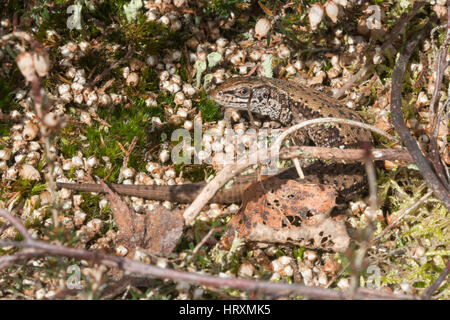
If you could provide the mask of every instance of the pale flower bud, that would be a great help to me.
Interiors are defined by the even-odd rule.
[[[33,57],[34,67],[37,74],[41,77],[45,77],[48,73],[50,66],[50,60],[47,52],[45,51],[41,51],[43,52],[35,52],[33,53]]]
[[[26,164],[22,166],[19,171],[20,176],[24,179],[33,180],[40,180],[41,177],[40,176],[39,172],[33,166]]]
[[[266,18],[260,18],[257,22],[255,26],[255,37],[259,39],[259,40],[267,36],[268,32],[270,31],[272,26],[270,21]]]
[[[327,16],[331,19],[333,23],[337,23],[337,19],[339,11],[339,7],[338,6],[334,1],[330,0],[325,3],[325,9]]]
[[[321,4],[317,3],[315,3],[310,9],[309,13],[308,14],[310,22],[311,28],[313,30],[315,30],[322,20],[323,19],[324,11],[324,10]]]
[[[34,64],[33,61],[33,56],[31,53],[27,52],[22,52],[16,56],[16,62],[21,72],[25,78],[27,82],[31,82],[36,77]]]

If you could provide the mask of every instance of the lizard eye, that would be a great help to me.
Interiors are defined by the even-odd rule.
[[[247,95],[249,91],[248,88],[241,88],[238,92],[240,95],[245,96]]]
[[[266,99],[268,98],[268,94],[266,93],[267,92],[263,93],[263,98]]]

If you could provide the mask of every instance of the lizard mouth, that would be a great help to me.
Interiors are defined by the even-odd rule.
[[[242,108],[242,104],[248,102],[241,99],[237,99],[237,98],[223,92],[224,91],[218,90],[217,89],[213,91],[207,96],[211,99],[216,103],[224,107],[227,107],[240,109]]]

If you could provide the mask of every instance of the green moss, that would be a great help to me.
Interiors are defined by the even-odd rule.
[[[249,9],[252,1],[246,0],[214,0],[212,1],[201,1],[198,3],[200,9],[202,9],[206,16],[214,15],[220,18],[229,18],[232,12],[241,12],[246,9]]]
[[[119,168],[121,167],[124,156],[117,142],[119,141],[124,145],[127,143],[131,143],[135,135],[138,139],[138,147],[131,155],[129,161],[129,165],[135,167],[138,161],[136,153],[140,151],[140,147],[144,146],[145,140],[145,133],[146,123],[149,123],[147,116],[143,115],[142,111],[127,113],[122,113],[123,110],[115,110],[112,114],[112,118],[108,121],[114,125],[106,132],[97,128],[91,127],[87,128],[86,134],[89,144],[82,154],[87,157],[95,155],[99,160],[103,156],[108,156],[110,159],[112,164]],[[116,172],[114,172],[112,179],[116,178]],[[105,115],[101,115],[101,117],[107,121]]]
[[[67,3],[65,4],[56,4],[53,6],[46,6],[44,5],[34,8],[33,12],[30,13],[34,19],[39,28],[37,33],[35,35],[35,39],[40,42],[45,42],[47,36],[46,34],[47,30],[56,30],[63,40],[71,39],[73,34],[71,30],[67,26],[67,22],[69,15],[67,12],[67,7],[72,4]],[[83,22],[81,26],[84,26]]]
[[[151,21],[147,21],[146,17],[142,14],[138,16],[137,21],[128,23],[124,17],[120,17],[121,28],[117,28],[108,36],[110,41],[116,42],[125,45],[133,44],[136,50],[142,51],[147,54],[152,54],[161,55],[164,49],[169,48],[176,48],[181,47],[185,40],[184,37],[183,32],[174,32],[164,25]]]
[[[141,93],[150,92],[157,92],[159,89],[159,79],[158,75],[154,69],[150,67],[146,67],[140,74],[140,79],[137,87],[137,91]]]
[[[14,181],[12,188],[15,192],[20,192],[20,193],[23,198],[27,198],[33,195],[36,195],[47,189],[47,185],[46,184],[39,181],[30,180],[26,179],[20,179],[22,178],[19,179]]]
[[[220,106],[214,103],[211,99],[207,98],[206,93],[203,89],[200,93],[200,99],[198,103],[196,103],[196,106],[198,110],[202,112],[202,118],[203,122],[210,122],[219,120],[223,117],[220,111]]]
[[[65,158],[70,158],[76,155],[80,149],[81,142],[78,136],[72,134],[80,130],[74,124],[69,124],[60,131],[60,137],[58,140],[58,146],[60,151]]]
[[[9,135],[11,126],[9,124],[1,123],[0,124],[0,137],[5,137]],[[4,145],[2,144],[0,144],[0,150],[4,148]]]
[[[183,171],[183,177],[184,177],[188,178],[191,182],[195,182],[204,181],[209,176],[215,173],[215,170],[210,166],[206,164],[195,165],[177,164],[178,165],[174,165],[177,175],[179,175],[181,171],[182,173]]]
[[[115,17],[122,15],[123,15],[123,6],[124,4],[128,4],[130,2],[127,0],[105,0],[95,4],[97,5],[96,9],[92,14],[93,16],[102,21],[107,22],[107,21],[114,22],[110,20],[112,19],[110,18]]]
[[[4,113],[8,113],[13,110],[22,110],[14,100],[14,91],[19,88],[23,87],[23,78],[20,73],[20,72],[16,66],[12,69],[10,71],[4,70],[7,74],[7,78],[0,78],[0,110]]]
[[[79,65],[86,69],[86,72],[89,73],[95,68],[98,73],[100,73],[104,70],[110,67],[111,63],[107,58],[109,58],[101,53],[100,55],[98,51],[90,50],[88,50],[79,60]]]
[[[92,195],[92,193],[83,192],[82,195],[83,200],[81,204],[80,205],[81,210],[89,214],[89,220],[96,218],[99,218],[104,220],[108,220],[108,218],[112,216],[112,212],[109,207],[108,207],[104,209],[100,209],[99,205],[99,201],[105,197],[99,194],[97,195]]]
[[[132,142],[134,137],[137,137],[137,143],[135,148],[130,156],[128,165],[138,170],[143,170],[145,166],[144,156],[147,149],[147,144],[152,137],[150,134],[151,128],[151,119],[154,115],[163,118],[163,110],[162,106],[154,107],[150,108],[145,105],[144,99],[140,98],[135,98],[133,102],[126,106],[117,106],[110,109],[99,109],[98,112],[99,117],[111,125],[111,127],[101,129],[96,121],[91,127],[67,127],[63,130],[58,143],[61,151],[66,158],[74,157],[81,150],[84,157],[96,156],[101,161],[103,156],[108,156],[114,168],[110,176],[109,181],[113,181],[117,178],[124,159],[124,155],[118,143],[119,142],[125,147]],[[94,170],[94,173],[100,177],[104,177],[111,171],[104,166],[100,166]],[[85,136],[87,140],[82,140],[79,136],[81,134]],[[79,134],[73,135],[77,130]]]
[[[294,247],[293,250],[293,255],[295,259],[301,259],[303,262],[303,257],[304,251],[307,249],[304,247]]]

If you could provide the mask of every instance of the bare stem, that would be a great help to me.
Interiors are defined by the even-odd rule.
[[[391,114],[394,125],[402,141],[414,160],[426,182],[434,192],[437,198],[439,198],[448,209],[450,209],[450,195],[449,191],[441,181],[433,170],[428,160],[423,155],[405,123],[402,113],[402,97],[401,93],[402,89],[403,76],[409,59],[411,55],[418,43],[423,37],[430,23],[428,22],[426,26],[415,35],[412,40],[408,41],[397,62],[394,68],[392,77],[391,100]]]
[[[298,284],[276,283],[265,281],[261,281],[233,278],[223,278],[203,274],[187,272],[161,268],[117,256],[107,255],[101,252],[78,249],[66,247],[32,239],[26,232],[26,229],[20,221],[5,210],[1,209],[0,215],[10,221],[20,232],[24,232],[24,236],[25,240],[21,242],[7,241],[0,242],[0,246],[8,246],[13,245],[24,248],[24,250],[11,256],[0,257],[0,267],[6,267],[11,265],[11,262],[16,263],[20,260],[41,257],[45,254],[52,256],[62,256],[85,260],[104,265],[113,268],[118,268],[132,274],[136,274],[144,278],[157,278],[196,283],[206,286],[219,287],[226,287],[255,292],[280,295],[288,295],[292,294],[297,295],[320,299],[347,299],[352,297],[356,299],[416,299],[412,296],[400,295],[395,295],[380,291],[358,288],[353,296],[346,293],[328,289],[316,287],[310,287]]]

